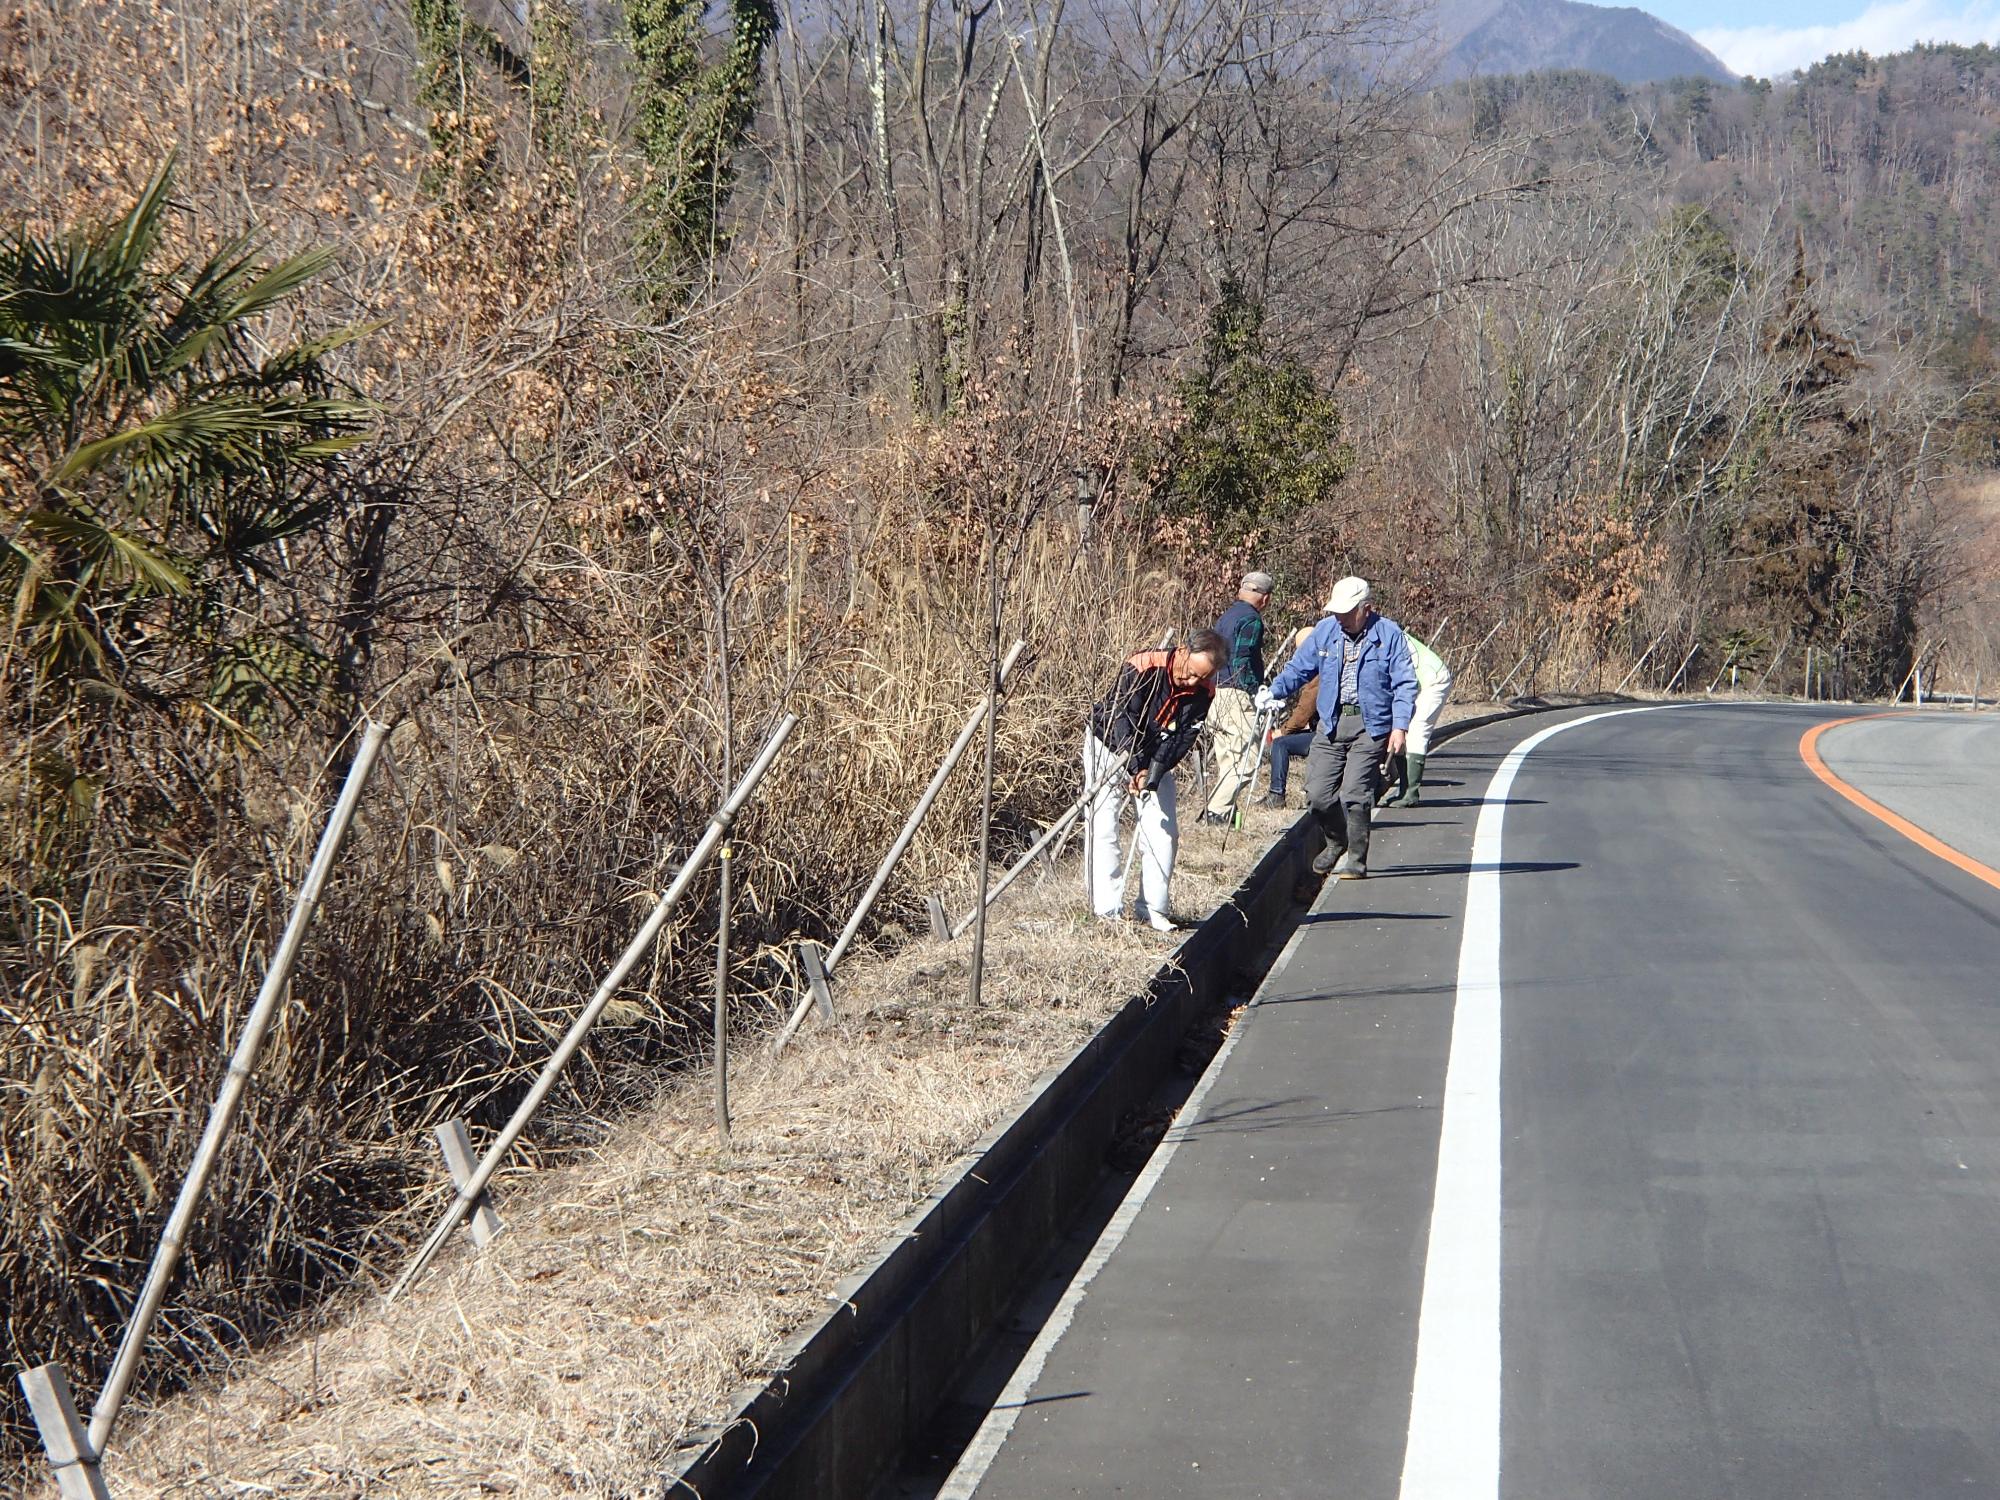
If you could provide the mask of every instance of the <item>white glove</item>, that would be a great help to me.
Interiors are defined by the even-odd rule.
[[[1282,709],[1286,701],[1274,697],[1268,684],[1258,687],[1253,699],[1254,710],[1258,713]]]

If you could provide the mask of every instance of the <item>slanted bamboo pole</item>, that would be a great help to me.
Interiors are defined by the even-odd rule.
[[[982,696],[903,825],[831,949],[826,954],[822,965],[829,978],[853,941],[945,783],[983,725],[991,705],[997,710],[997,699],[1026,643],[1017,639],[1000,664],[994,692]],[[814,1002],[810,991],[800,999],[772,1046],[774,1054],[783,1050]]]
[[[993,883],[986,895],[986,904],[990,905],[1015,882],[1046,849],[1074,823],[1090,801],[1102,788],[1102,782],[1089,790],[1053,822],[1009,869]],[[956,939],[972,926],[977,917],[979,908],[976,904],[954,923],[949,930],[949,937]]]
[[[1674,691],[1694,658],[1701,648],[1699,640],[1690,647],[1679,668],[1667,685],[1665,691],[1670,694]]]
[[[732,824],[774,762],[798,722],[796,715],[786,715],[723,805],[712,816],[702,836],[647,919],[565,1034],[526,1096],[489,1147],[387,1297],[393,1302],[431,1262],[459,1223],[463,1221],[614,995],[657,937],[667,919],[692,882],[725,839]]]
[[[121,1411],[149,1335],[185,1246],[186,1236],[240,1107],[267,1035],[287,991],[290,974],[388,730],[385,724],[369,722],[244,1028],[105,1383],[93,1409],[87,1440],[93,1462],[103,1454]]]
[[[1625,676],[1612,691],[1614,695],[1621,693],[1639,672],[1664,639],[1680,622],[1676,620],[1660,631]]]

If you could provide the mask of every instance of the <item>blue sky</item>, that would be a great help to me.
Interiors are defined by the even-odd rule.
[[[1635,0],[1643,8],[1695,36],[1736,72],[1778,77],[1834,52],[1859,49],[1875,54],[1902,50],[1919,41],[2000,42],[2000,0],[1751,0]]]

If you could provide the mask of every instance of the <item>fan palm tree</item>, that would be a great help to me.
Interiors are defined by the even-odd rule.
[[[336,395],[322,361],[365,330],[348,329],[265,353],[254,333],[260,320],[329,264],[325,250],[263,264],[253,240],[237,240],[200,261],[167,261],[160,244],[174,166],[169,158],[122,219],[44,238],[24,228],[0,240],[0,601],[10,620],[0,636],[0,672],[25,665],[39,693],[130,700],[219,699],[243,683],[242,663],[271,659],[270,646],[224,619],[223,591],[254,580],[278,544],[325,521],[337,455],[366,436],[367,405]]]

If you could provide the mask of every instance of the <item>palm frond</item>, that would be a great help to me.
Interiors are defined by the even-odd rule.
[[[228,306],[225,313],[226,320],[235,321],[261,314],[332,264],[334,256],[330,249],[320,248],[297,255],[264,270]]]
[[[107,238],[104,247],[109,269],[115,279],[130,282],[144,277],[147,263],[160,239],[160,221],[170,193],[178,152],[170,151],[132,207]]]
[[[136,536],[113,528],[80,511],[40,511],[27,518],[26,529],[33,534],[72,551],[84,562],[78,572],[93,571],[114,587],[137,587],[147,593],[169,596],[185,596],[193,590],[190,579],[175,563]]]
[[[328,398],[296,396],[275,398],[233,393],[188,401],[77,448],[53,475],[56,484],[69,484],[115,461],[126,464],[134,481],[144,486],[168,482],[175,473],[189,471],[219,478],[242,468],[262,467],[281,454],[291,455],[365,419],[370,409],[358,403]]]
[[[320,337],[290,347],[264,361],[258,368],[259,382],[275,386],[316,375],[320,361],[327,355],[347,345],[369,336],[388,326],[391,320],[384,319],[366,324],[343,327]]]

